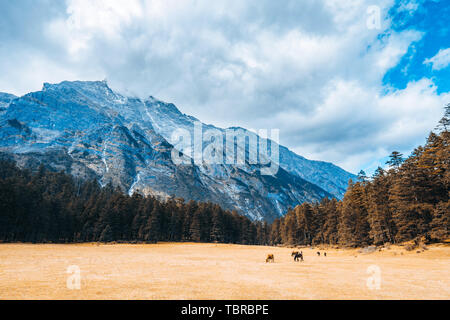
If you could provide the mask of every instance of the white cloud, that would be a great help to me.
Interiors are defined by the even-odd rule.
[[[425,60],[423,64],[431,64],[433,70],[440,70],[445,68],[449,66],[450,64],[450,48],[446,48],[448,49],[442,49],[433,57]]]
[[[376,3],[381,9],[381,30],[369,30],[367,26],[367,9],[374,1],[313,0],[276,2],[269,0],[255,2],[238,0],[222,1],[183,1],[167,0],[99,1],[69,0],[55,13],[47,14],[46,1],[33,6],[37,18],[25,20],[19,15],[10,21],[10,36],[1,33],[0,60],[0,90],[18,94],[39,89],[43,81],[54,82],[64,80],[106,78],[113,87],[142,96],[153,95],[164,100],[174,102],[182,111],[219,126],[240,126],[252,128],[280,128],[281,142],[304,156],[334,162],[355,173],[374,158],[382,158],[394,149],[405,151],[420,143],[439,118],[446,95],[438,95],[432,82],[427,79],[411,84],[403,90],[385,89],[381,82],[387,71],[398,64],[413,43],[421,40],[422,34],[412,30],[397,33],[390,28],[391,21],[387,14],[394,4],[394,0],[381,0]],[[417,10],[416,1],[402,1],[401,10]],[[36,30],[35,34],[27,35],[24,30]],[[11,5],[2,3],[7,13]]]
[[[436,95],[436,86],[429,79],[423,79],[417,82],[412,82],[403,90],[393,90],[386,94],[382,94],[375,88],[368,87],[363,83],[338,81],[323,89],[328,93],[327,97],[311,115],[306,115],[300,112],[288,112],[278,115],[276,122],[283,123],[292,140],[289,144],[299,146],[293,150],[309,158],[327,159],[338,159],[337,164],[356,172],[365,168],[376,159],[380,159],[388,155],[391,151],[396,150],[408,154],[414,147],[424,143],[427,135],[434,127],[442,115],[442,109],[445,103],[450,100],[450,94]]]
[[[411,15],[419,8],[419,1],[417,0],[402,0],[400,3],[398,10],[399,11],[403,12],[407,12],[410,16]]]

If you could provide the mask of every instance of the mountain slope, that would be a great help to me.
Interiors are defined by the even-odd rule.
[[[168,104],[150,97],[145,100],[124,96],[111,90],[105,82],[82,82],[78,81],[55,84],[44,84],[43,89],[8,101],[8,106],[0,116],[0,151],[15,159],[21,166],[36,168],[41,162],[57,170],[64,170],[74,175],[86,178],[96,178],[103,185],[112,183],[130,194],[137,191],[161,197],[175,196],[194,200],[215,202],[230,210],[235,209],[253,219],[265,219],[269,221],[284,214],[288,208],[305,201],[316,201],[331,194],[320,187],[302,178],[300,174],[280,168],[275,176],[261,175],[262,165],[245,163],[241,165],[200,163],[190,159],[184,164],[176,164],[172,159],[174,147],[168,140],[174,128],[186,127],[190,130],[195,118],[184,115],[172,104]],[[288,154],[290,160],[295,159],[286,148],[281,147],[279,152]],[[205,124],[204,128],[214,128]]]
[[[330,193],[337,198],[341,199],[345,192],[349,179],[354,179],[356,176],[331,163],[320,161],[312,161],[298,155],[280,144],[279,149],[279,159],[278,163],[280,167],[289,172],[315,184]],[[194,126],[199,120],[191,116],[183,114],[172,104],[162,102],[151,97],[145,102],[148,109],[150,118],[157,131],[169,141],[171,136],[176,128],[182,128],[189,131],[193,135]],[[238,132],[238,135],[251,137],[255,138],[256,134],[243,128],[236,127],[226,129]],[[224,131],[224,129],[202,123],[205,129],[210,129]]]
[[[1,114],[6,111],[7,108],[12,100],[13,100],[18,97],[11,94],[0,92],[0,114]]]

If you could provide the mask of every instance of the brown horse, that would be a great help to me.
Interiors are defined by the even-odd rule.
[[[274,255],[272,254],[268,254],[266,259],[266,263],[270,261],[270,262],[274,262]]]

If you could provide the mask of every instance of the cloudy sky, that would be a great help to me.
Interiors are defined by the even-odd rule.
[[[195,1],[85,0],[0,0],[0,91],[20,95],[41,89],[43,82],[59,82],[63,80],[107,80],[112,88],[128,94],[143,97],[152,95],[162,100],[175,103],[181,111],[221,127],[238,126],[255,129],[279,127],[281,143],[307,158],[334,162],[353,173],[363,169],[370,172],[385,161],[387,155],[394,149],[409,154],[414,147],[424,143],[426,135],[434,128],[442,113],[444,105],[450,102],[450,37],[448,21],[450,6],[448,0],[347,0],[295,0],[291,1],[257,0]]]

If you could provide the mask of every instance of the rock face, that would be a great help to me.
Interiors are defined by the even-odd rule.
[[[345,190],[347,182],[353,175],[329,163],[311,161],[295,154],[284,147],[272,144],[271,149],[279,147],[279,158],[276,164],[279,169],[274,175],[262,175],[264,165],[247,161],[258,150],[248,142],[255,137],[257,142],[264,141],[253,133],[241,128],[230,128],[226,130],[203,124],[193,117],[183,114],[172,104],[168,104],[151,97],[145,100],[124,96],[111,90],[105,82],[63,82],[59,84],[44,84],[43,89],[20,97],[0,93],[0,152],[15,159],[22,167],[36,168],[42,163],[56,170],[63,170],[83,178],[95,178],[103,185],[111,183],[131,194],[135,192],[154,195],[162,198],[173,196],[218,203],[225,208],[235,210],[254,219],[271,221],[285,213],[287,209],[305,201],[316,201],[327,196],[340,198]],[[244,152],[246,161],[242,163],[213,163],[196,159],[194,153],[176,148],[171,138],[175,130],[183,129],[195,135],[195,128],[215,130],[220,133],[231,132],[244,139],[244,144],[225,145],[223,152],[225,158],[231,149]],[[209,139],[200,146],[200,154],[213,145],[213,140]],[[182,164],[173,160],[174,153],[185,160]]]
[[[11,101],[18,97],[15,96],[7,93],[4,93],[0,92],[0,115],[5,112]]]

